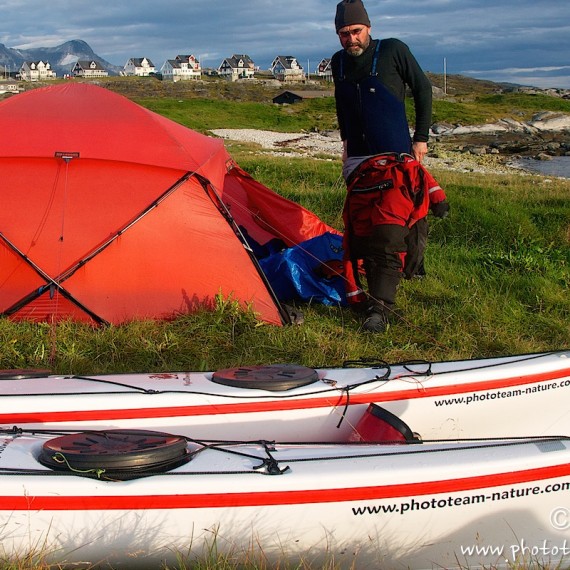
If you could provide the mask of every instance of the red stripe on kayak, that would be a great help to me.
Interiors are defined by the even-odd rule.
[[[193,416],[235,414],[308,409],[343,406],[348,401],[345,393],[322,397],[302,398],[286,398],[271,400],[223,403],[203,405],[177,406],[98,410],[10,413],[0,414],[0,424],[52,423],[65,422],[119,420],[157,418],[168,418]],[[419,381],[408,389],[388,392],[375,391],[364,394],[350,393],[349,404],[366,404],[411,399],[449,396],[458,394],[509,388],[568,377],[570,373],[568,369],[503,379],[430,387],[425,387]],[[90,395],[83,396],[79,393],[72,398],[90,398]],[[409,377],[411,383],[417,377]],[[186,397],[180,393],[179,398]],[[218,396],[211,393],[212,398]],[[145,398],[152,397],[145,394]]]
[[[56,496],[0,496],[1,511],[32,510],[36,511],[43,510],[57,511],[66,510],[126,510],[241,507],[343,502],[353,501],[391,499],[407,497],[411,498],[424,495],[471,491],[552,479],[570,475],[570,464],[557,465],[520,471],[428,482],[351,488],[319,489],[292,491],[230,493],[119,496],[64,496],[60,494]],[[190,475],[187,480],[176,477],[177,485],[186,484],[195,477]],[[104,485],[117,485],[117,483],[108,482]],[[165,480],[157,478],[157,485]]]

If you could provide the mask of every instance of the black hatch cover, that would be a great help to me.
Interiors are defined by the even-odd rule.
[[[234,387],[272,391],[284,391],[307,385],[316,382],[318,378],[317,371],[311,368],[292,364],[275,364],[273,365],[258,365],[224,369],[214,372],[211,380],[216,383]]]
[[[147,474],[167,471],[188,460],[187,443],[184,437],[155,431],[118,429],[73,433],[50,439],[44,443],[39,458],[40,463],[55,470],[68,471],[77,475],[92,476],[103,473],[106,478],[127,479]]]

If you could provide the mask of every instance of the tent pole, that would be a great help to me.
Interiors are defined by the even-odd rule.
[[[60,283],[46,273],[0,232],[0,239],[41,277],[46,281],[46,285],[38,288],[25,296],[1,313],[3,315],[10,316],[25,306],[38,298],[48,290],[54,288],[65,298],[74,304],[92,318],[97,324],[104,325],[109,323],[94,313],[78,301],[67,291],[62,287]]]
[[[208,196],[214,201],[211,194],[215,197],[217,203],[216,206],[245,248],[251,260],[259,274],[278,310],[283,324],[292,324],[291,316],[283,306],[279,300],[269,281],[265,275],[247,240],[227,207],[211,183],[200,175],[196,175]]]

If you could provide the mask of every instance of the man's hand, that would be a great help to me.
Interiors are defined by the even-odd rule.
[[[424,160],[423,159],[428,152],[428,146],[426,142],[421,142],[417,141],[412,143],[412,154],[416,160],[420,163]]]
[[[434,216],[442,219],[447,217],[449,214],[450,207],[448,202],[444,200],[444,201],[439,202],[431,205],[431,210]]]

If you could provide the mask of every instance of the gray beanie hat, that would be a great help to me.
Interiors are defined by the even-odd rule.
[[[343,0],[337,4],[335,23],[336,30],[337,32],[344,27],[357,24],[361,24],[370,27],[370,21],[365,8],[361,0]]]

